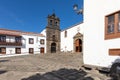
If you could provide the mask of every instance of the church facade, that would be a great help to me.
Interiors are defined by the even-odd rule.
[[[44,35],[45,35],[46,39],[46,52],[49,53],[55,53],[64,52],[77,53],[81,53],[82,55],[83,51],[83,27],[84,29],[83,24],[83,22],[76,24],[66,29],[62,30],[60,30],[60,19],[53,13],[52,15],[48,15],[47,19],[48,23],[46,27],[46,29],[45,29],[40,33]]]

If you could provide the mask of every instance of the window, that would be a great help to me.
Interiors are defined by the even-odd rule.
[[[6,48],[4,47],[0,47],[0,53],[2,54],[6,54]]]
[[[55,22],[55,26],[59,25],[58,24],[58,22]]]
[[[50,20],[50,25],[52,25],[52,20]]]
[[[114,14],[107,17],[108,18],[107,31],[108,35],[110,33],[114,33],[114,21],[115,23],[114,18]]]
[[[17,43],[21,43],[21,37],[15,37],[15,42]]]
[[[6,36],[0,35],[0,42],[6,42]]]
[[[52,36],[52,37],[53,42],[54,41],[56,40],[55,35]]]
[[[40,42],[40,44],[44,44],[44,39],[41,39]]]
[[[34,39],[33,38],[29,38],[29,44],[34,44]]]
[[[16,54],[20,54],[21,52],[21,48],[15,48]]]
[[[32,54],[33,54],[34,50],[33,48],[29,48],[29,53]]]
[[[114,56],[120,56],[120,49],[109,49],[109,55]]]
[[[105,39],[111,39],[116,38],[120,38],[120,11],[116,11],[118,12],[115,12],[109,15],[105,16]]]
[[[64,36],[65,37],[67,37],[67,31],[65,31]]]
[[[119,11],[118,20],[118,32],[120,32],[120,13]]]

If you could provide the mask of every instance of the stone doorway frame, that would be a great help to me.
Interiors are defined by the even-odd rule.
[[[76,40],[80,39],[82,42],[82,52],[79,53],[83,53],[83,35],[82,34],[78,32],[73,38],[73,52],[76,52]]]

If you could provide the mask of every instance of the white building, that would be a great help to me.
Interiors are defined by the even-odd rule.
[[[119,45],[120,39],[120,32],[119,34],[120,28],[119,29],[120,25],[119,26],[120,19],[120,0],[84,0],[84,24],[83,22],[84,28],[84,35],[83,39],[84,43],[83,50],[84,48],[83,52],[84,64],[99,66],[106,67],[110,67],[113,63],[119,59],[120,51],[120,43]]]
[[[83,62],[85,66],[106,67],[111,67],[112,64],[117,61],[120,61],[119,54],[120,56],[120,43],[119,45],[120,39],[120,4],[120,0],[91,0],[84,0],[84,12],[83,17],[84,15],[84,19],[83,23],[75,25],[69,28],[62,31],[61,32],[61,51],[67,52],[68,51],[77,52],[76,49],[75,44],[77,45],[75,42],[74,37],[78,32],[83,35],[83,38],[78,38],[81,39],[82,39],[83,61]],[[79,29],[78,31],[76,30]]]
[[[83,23],[79,23],[79,24],[74,25],[66,29],[61,31],[61,51],[64,52],[82,52],[83,51],[82,46],[83,44],[80,42],[83,41],[83,30],[84,26],[83,28]]]
[[[38,34],[30,32],[24,32],[12,30],[2,29],[0,29],[0,54],[6,54],[8,57],[9,55],[12,56],[12,54],[15,55],[20,55],[31,54],[35,54],[46,53],[46,39],[44,35],[40,34]]]

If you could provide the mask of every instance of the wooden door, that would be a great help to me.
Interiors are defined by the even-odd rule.
[[[40,49],[40,53],[44,53],[44,47],[43,47],[41,48]]]
[[[74,51],[78,52],[82,52],[82,40],[81,39],[77,39],[75,43],[75,46],[76,50]]]

